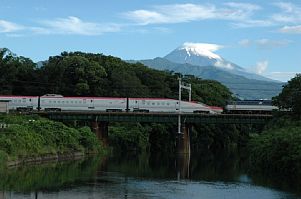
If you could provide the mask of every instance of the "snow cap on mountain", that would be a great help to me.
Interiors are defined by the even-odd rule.
[[[186,50],[188,56],[194,55],[199,56],[204,56],[209,58],[210,59],[217,59],[221,60],[222,58],[218,55],[214,53],[212,52],[214,52],[222,48],[223,48],[223,46],[215,44],[203,43],[197,43],[185,42],[182,46],[177,49],[182,50]]]

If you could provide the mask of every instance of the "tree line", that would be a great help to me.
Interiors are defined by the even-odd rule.
[[[192,84],[192,99],[201,102],[211,105],[224,106],[227,100],[231,98],[231,93],[228,88],[216,81],[210,80],[204,80],[191,75],[183,76],[181,74],[168,71],[161,71],[149,68],[140,63],[128,63],[116,57],[90,53],[76,52],[63,52],[59,55],[49,57],[49,59],[38,64],[34,63],[31,59],[13,54],[9,49],[4,48],[0,50],[0,68],[1,72],[0,77],[0,94],[5,95],[43,95],[47,93],[52,93],[61,94],[65,96],[101,96],[124,97],[152,97],[177,98],[178,92],[178,77],[181,76],[185,82]],[[188,100],[188,93],[183,92],[183,98]]]

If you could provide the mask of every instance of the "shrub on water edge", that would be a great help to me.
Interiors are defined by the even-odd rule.
[[[83,127],[78,129],[79,133],[79,141],[80,145],[82,145],[87,151],[88,152],[100,152],[102,147],[101,147],[100,143],[97,138],[95,134],[93,133],[89,127]]]
[[[0,151],[0,170],[3,166],[4,164],[5,166],[5,162],[8,160],[8,154],[5,152],[1,150]]]
[[[109,127],[109,138],[111,143],[114,147],[115,148],[121,151],[145,151],[148,146],[148,134],[149,128],[145,127],[138,123],[134,124],[119,124],[117,123]]]
[[[250,151],[250,157],[251,169],[254,171],[261,171],[267,174],[279,174],[284,176],[293,177],[301,177],[301,126],[290,126],[278,129],[266,130],[263,134],[253,137],[250,141],[249,147]]]
[[[29,157],[38,156],[46,154],[67,153],[76,151],[95,152],[100,152],[102,147],[100,145],[96,137],[88,127],[77,129],[68,127],[62,123],[52,121],[47,119],[36,117],[33,119],[29,116],[12,116],[10,115],[6,117],[1,116],[1,120],[7,121],[10,125],[10,127],[2,130],[0,134],[0,153],[2,150],[4,159],[4,161],[6,156],[4,154],[8,154],[10,160]]]

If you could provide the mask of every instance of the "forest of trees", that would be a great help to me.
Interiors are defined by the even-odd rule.
[[[39,66],[30,59],[20,56],[15,55],[7,49],[0,49],[0,68],[1,72],[0,77],[0,94],[5,95],[43,95],[47,93],[52,93],[61,94],[65,96],[105,96],[128,97],[156,97],[177,98],[178,84],[177,78],[181,75],[168,71],[160,71],[149,68],[140,63],[134,64],[128,63],[116,57],[99,54],[76,52],[64,52],[57,56],[50,57]],[[209,80],[205,80],[192,76],[186,76],[182,79],[188,83],[192,83],[192,100],[206,103],[210,105],[223,106],[231,96],[230,90],[217,81]],[[188,99],[188,94],[184,93],[183,99]]]
[[[273,100],[275,104],[276,105],[282,109],[287,110],[291,110],[294,115],[300,118],[301,118],[301,74],[297,74],[295,77],[288,81],[289,82],[285,85],[284,86],[282,92],[277,96],[273,98]]]

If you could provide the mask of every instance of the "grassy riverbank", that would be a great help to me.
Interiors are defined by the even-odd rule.
[[[95,136],[88,127],[84,127],[77,129],[68,127],[62,123],[53,121],[35,116],[5,115],[0,115],[0,121],[3,123],[10,124],[8,128],[1,129],[0,134],[0,166],[10,161],[21,160],[21,161],[26,159],[51,155],[69,154],[77,152],[88,153],[98,153],[104,151],[104,149],[100,144]]]
[[[275,175],[281,176],[294,179],[300,179],[301,175],[301,121],[293,120],[289,118],[282,118],[273,120],[265,131],[261,134],[253,137],[250,141],[250,161],[252,170],[258,172],[262,172],[270,176]]]

